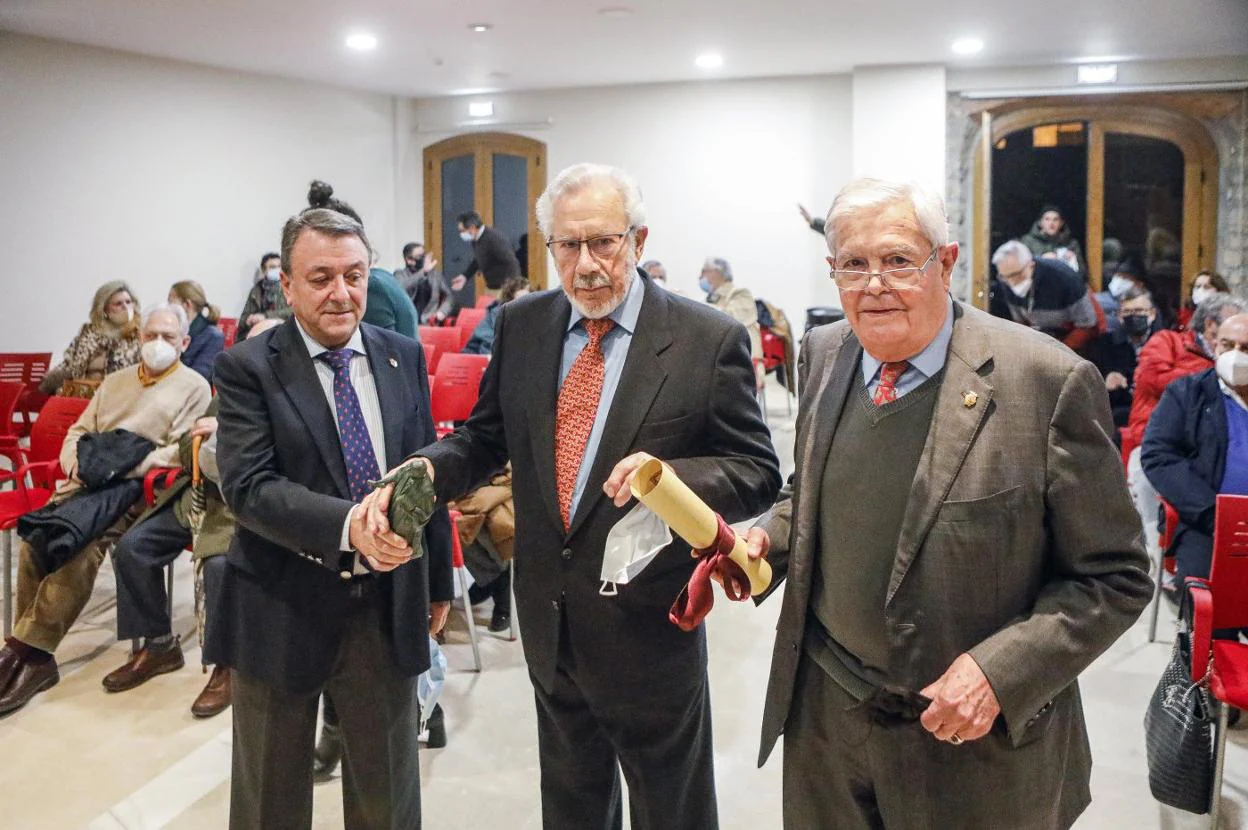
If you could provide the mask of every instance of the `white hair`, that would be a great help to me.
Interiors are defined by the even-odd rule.
[[[718,271],[726,281],[733,281],[733,272],[730,265],[726,260],[716,257],[708,257],[703,265],[703,269],[709,268]]]
[[[141,318],[141,330],[146,330],[148,323],[154,315],[163,313],[172,316],[178,324],[181,334],[185,335],[189,334],[189,321],[184,308],[179,304],[171,304],[166,302],[157,304],[143,311]]]
[[[1034,258],[1033,253],[1025,244],[1018,240],[1009,240],[1001,245],[992,255],[991,261],[994,266],[998,266],[1006,259],[1014,259],[1019,267],[1024,267],[1030,264]]]
[[[563,169],[548,186],[536,202],[536,212],[539,228],[546,239],[550,238],[552,232],[555,202],[568,193],[579,190],[593,182],[607,180],[615,186],[623,202],[630,229],[644,226],[646,217],[641,191],[635,179],[628,173],[620,168],[592,163],[581,163]]]
[[[870,178],[860,178],[844,186],[836,196],[827,215],[825,225],[825,238],[830,252],[835,256],[837,252],[837,227],[843,221],[864,210],[875,209],[901,201],[908,201],[912,207],[922,233],[936,247],[947,245],[949,241],[948,221],[943,200],[940,196],[927,190],[918,184],[909,182],[895,182]]]

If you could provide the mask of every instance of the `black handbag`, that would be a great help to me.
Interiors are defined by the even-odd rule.
[[[1196,814],[1208,814],[1211,804],[1214,768],[1214,750],[1211,722],[1211,706],[1204,677],[1194,682],[1191,673],[1191,649],[1189,632],[1181,631],[1177,634],[1171,658],[1153,694],[1144,717],[1145,738],[1150,790],[1159,802]]]

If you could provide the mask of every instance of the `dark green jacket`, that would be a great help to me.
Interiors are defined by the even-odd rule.
[[[412,338],[417,338],[417,319],[415,307],[397,280],[387,271],[377,268],[370,269],[367,298],[367,304],[363,321]]]

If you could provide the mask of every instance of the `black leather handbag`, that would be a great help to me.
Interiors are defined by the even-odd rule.
[[[1189,632],[1181,631],[1177,634],[1171,658],[1163,673],[1145,713],[1144,726],[1150,790],[1159,802],[1196,814],[1205,814],[1210,810],[1214,770],[1214,752],[1210,698],[1205,687],[1206,677],[1194,681],[1191,675],[1191,649]]]

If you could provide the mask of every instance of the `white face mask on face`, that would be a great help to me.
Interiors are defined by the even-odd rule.
[[[465,242],[470,243],[474,241],[474,234],[470,231],[464,231],[459,234],[460,238]]]
[[[1016,284],[1012,283],[1009,284],[1010,288],[1016,296],[1021,298],[1027,296],[1032,288],[1033,278],[1029,277],[1024,280]]]
[[[280,279],[280,268],[271,268],[266,271],[264,276],[268,280],[275,281]]]
[[[141,354],[143,362],[148,369],[154,373],[160,373],[172,366],[179,356],[178,351],[164,339],[156,339],[142,344]]]
[[[1192,289],[1192,300],[1195,305],[1199,305],[1217,293],[1212,287],[1200,287]]]
[[[107,315],[110,322],[117,326],[123,326],[130,322],[133,316],[133,308],[128,306],[123,309],[118,309],[111,312]]]
[[[1219,377],[1230,386],[1238,388],[1248,386],[1248,353],[1236,350],[1223,353],[1216,360],[1216,370]]]

